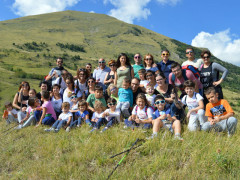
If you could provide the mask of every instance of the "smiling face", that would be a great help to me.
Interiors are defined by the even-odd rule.
[[[156,106],[159,111],[160,111],[164,110],[166,103],[164,99],[157,99],[154,104],[155,106],[155,108]]]
[[[47,91],[47,84],[43,84],[42,82],[41,87],[41,91]]]
[[[99,68],[104,69],[106,65],[106,63],[104,59],[103,58],[99,59],[98,63],[99,67]]]
[[[168,60],[170,55],[169,52],[165,51],[164,50],[161,54],[162,60],[165,62]]]
[[[136,103],[139,108],[142,109],[144,108],[146,104],[145,100],[141,98],[137,98]]]
[[[103,96],[103,91],[101,90],[95,90],[94,92],[96,100],[97,99],[104,97]]]
[[[146,93],[150,95],[153,95],[154,91],[154,88],[151,86],[147,86],[146,89]]]
[[[79,106],[79,108],[80,112],[84,112],[87,108],[86,106]]]
[[[141,54],[135,54],[134,56],[134,60],[135,64],[136,64],[140,65],[142,61],[142,59],[140,55]]]
[[[131,87],[133,92],[137,91],[138,87],[139,89],[139,84],[140,84],[138,80],[136,79],[132,79],[131,83]]]
[[[156,77],[156,81],[159,87],[160,86],[161,87],[166,85],[166,78],[164,78],[159,75],[159,76]]]
[[[29,97],[36,97],[36,94],[34,90],[30,90],[29,93]]]
[[[202,58],[204,62],[204,64],[209,64],[210,62],[210,58],[209,54],[205,53],[202,57]]]
[[[151,67],[153,63],[153,60],[151,56],[150,55],[146,56],[146,58],[144,60],[147,66]]]
[[[172,68],[172,73],[176,76],[174,77],[180,78],[182,75],[182,70],[180,66],[176,66],[178,67]]]
[[[155,82],[155,76],[151,73],[147,73],[146,76],[146,80],[150,81],[148,82],[151,83]]]
[[[188,96],[191,97],[193,96],[194,92],[194,87],[187,87],[184,89]]]
[[[57,58],[56,63],[58,67],[62,67],[63,63],[63,60],[62,59],[58,59]]]
[[[119,59],[122,66],[125,65],[126,65],[126,57],[125,56],[121,56],[120,59]]]
[[[128,89],[130,87],[130,83],[126,82],[123,81],[122,86],[123,89]]]
[[[187,56],[188,60],[193,61],[195,59],[195,55],[193,49],[186,49],[186,58]]]
[[[60,90],[58,86],[53,86],[53,93],[55,94],[59,94],[59,92]]]

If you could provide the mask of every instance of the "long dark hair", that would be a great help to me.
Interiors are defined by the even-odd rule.
[[[124,56],[126,57],[126,65],[131,66],[130,60],[129,59],[127,55],[128,54],[122,53],[121,52],[117,59],[117,63],[115,64],[117,64],[117,68],[119,68],[121,66],[120,59],[123,55]]]

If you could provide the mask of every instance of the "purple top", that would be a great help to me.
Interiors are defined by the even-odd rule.
[[[46,108],[46,114],[51,114],[54,119],[56,120],[57,119],[56,116],[54,109],[52,105],[51,101],[46,101],[48,102],[45,101],[42,106],[44,108]]]

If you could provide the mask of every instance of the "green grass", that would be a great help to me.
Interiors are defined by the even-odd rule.
[[[104,133],[97,132],[90,134],[88,126],[84,126],[78,129],[73,129],[69,134],[62,130],[58,133],[47,133],[43,131],[44,127],[37,128],[31,127],[26,128],[19,131],[13,131],[5,136],[1,134],[0,174],[0,179],[106,179],[123,155],[110,159],[110,156],[125,150],[129,148],[136,138],[144,138],[150,135],[151,131],[144,132],[140,129],[133,131],[129,129],[123,129],[122,125],[110,129]],[[168,132],[164,139],[162,131],[156,139],[146,141],[142,146],[132,151],[114,173],[111,179],[238,179],[240,171],[240,147],[239,130],[233,137],[229,138],[223,134],[199,132],[190,133],[187,129],[183,133],[184,142],[172,139],[174,138]],[[1,133],[6,129],[4,122],[1,122]]]

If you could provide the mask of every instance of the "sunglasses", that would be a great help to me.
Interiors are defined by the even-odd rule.
[[[147,74],[146,78],[149,78],[153,76],[152,74],[148,75]]]
[[[156,81],[158,82],[164,80],[162,79],[157,79]]]
[[[147,58],[144,60],[152,60],[152,58]]]
[[[71,96],[70,99],[78,98],[77,97],[77,95],[73,96]]]
[[[116,87],[115,87],[110,90],[112,92],[116,90]]]
[[[86,69],[80,68],[79,71],[86,71]]]
[[[115,103],[108,103],[109,106],[113,106],[117,104]]]
[[[134,56],[135,59],[140,59],[142,57],[138,56]]]
[[[28,87],[28,85],[27,84],[23,84],[22,87]]]
[[[96,81],[88,81],[88,83],[94,83]]]
[[[166,103],[165,102],[165,100],[159,100],[161,101],[156,101],[155,104],[157,105]]]
[[[162,56],[169,56],[169,53],[162,53]]]
[[[86,75],[84,73],[80,73],[79,75]]]
[[[208,56],[203,56],[203,59],[208,59],[210,57]]]
[[[66,82],[67,85],[72,84],[71,82]]]
[[[116,64],[111,64],[108,66],[112,67],[116,66]]]
[[[186,54],[194,53],[193,52],[193,51],[187,51]]]
[[[98,63],[102,64],[106,62],[104,61],[99,61]]]

